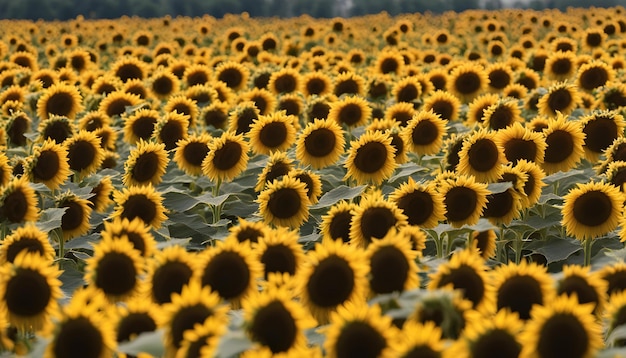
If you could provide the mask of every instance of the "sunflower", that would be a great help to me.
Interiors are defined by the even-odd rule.
[[[528,89],[524,86],[518,83],[514,83],[505,87],[502,91],[502,96],[504,97],[508,97],[513,98],[517,100],[522,100],[528,97]]]
[[[256,105],[253,101],[245,101],[237,104],[230,112],[229,117],[229,121],[228,130],[234,132],[237,134],[244,134],[249,132],[251,125],[260,117],[260,112]]]
[[[495,138],[496,143],[502,148],[505,157],[507,161],[515,164],[522,160],[539,164],[543,164],[546,147],[545,137],[540,133],[534,132],[517,122],[515,124],[507,128],[498,131]]]
[[[283,151],[292,146],[296,139],[296,129],[293,124],[296,117],[287,115],[283,111],[279,112],[275,112],[266,116],[262,115],[253,122],[247,135],[250,140],[250,144],[254,153],[267,155],[274,151]]]
[[[78,120],[78,129],[93,132],[100,128],[106,127],[111,125],[111,118],[104,113],[100,111],[89,111]]]
[[[23,134],[30,132],[31,126],[31,119],[25,112],[21,111],[16,111],[9,117],[5,124],[5,129],[7,137],[7,141],[10,146],[17,146],[15,147],[25,146],[28,142],[27,137]]]
[[[391,229],[398,229],[407,224],[407,218],[396,205],[395,202],[386,201],[381,192],[376,190],[373,190],[362,197],[360,203],[355,207],[350,224],[350,242],[354,245],[365,248],[371,243],[373,239],[381,239],[387,235]]]
[[[208,84],[197,84],[187,88],[184,92],[184,95],[190,99],[196,102],[197,106],[202,109],[212,104],[220,102],[217,100],[218,96],[217,91],[211,86]]]
[[[594,60],[585,64],[584,64],[578,69],[576,85],[584,91],[591,92],[601,87],[614,80],[615,76],[615,71],[610,65],[602,61]]]
[[[152,100],[152,95],[146,87],[143,80],[137,79],[132,79],[125,82],[122,88],[122,91],[138,96],[141,100]]]
[[[132,79],[138,79],[143,80],[146,75],[147,69],[145,63],[138,59],[130,56],[126,56],[118,59],[110,65],[110,71],[115,77],[119,78],[122,82],[126,82]]]
[[[21,330],[30,330],[39,331],[47,325],[51,319],[58,315],[58,305],[57,300],[62,297],[61,282],[58,278],[61,272],[56,265],[51,265],[50,261],[36,253],[23,251],[16,256],[14,262],[4,264],[0,269],[4,278],[0,287],[0,307],[4,311],[10,324]]]
[[[491,106],[497,104],[500,99],[499,95],[492,93],[485,93],[475,98],[469,103],[466,116],[467,116],[467,123],[469,127],[477,123],[483,123],[484,119],[484,115],[487,109]]]
[[[117,216],[131,220],[138,217],[145,223],[155,228],[159,228],[163,221],[167,219],[165,207],[163,205],[163,199],[160,193],[151,185],[143,186],[132,186],[118,190],[113,192],[113,197],[116,204],[115,210],[112,216],[115,217]]]
[[[456,168],[459,173],[465,175],[473,175],[477,181],[484,182],[494,182],[502,172],[502,166],[505,162],[505,157],[502,148],[496,144],[496,133],[485,129],[481,129],[473,133],[464,141],[461,149],[458,154],[460,161]]]
[[[67,241],[72,238],[80,236],[88,232],[90,228],[90,224],[89,221],[91,216],[92,210],[87,199],[82,198],[70,192],[67,192],[60,195],[56,200],[57,207],[66,209],[63,214],[61,220],[61,230],[63,235],[63,239]]]
[[[276,99],[273,93],[266,89],[253,88],[253,89],[248,91],[244,93],[239,96],[242,101],[253,101],[259,112],[260,115],[267,115],[274,111],[276,106]]]
[[[454,227],[460,227],[464,225],[473,225],[477,223],[485,208],[487,203],[487,197],[490,193],[487,189],[487,184],[476,182],[473,176],[459,175],[440,183],[439,192],[442,197],[445,208],[445,219]]]
[[[36,227],[34,223],[27,223],[24,225],[20,226],[5,237],[0,246],[0,263],[13,263],[18,255],[23,252],[26,252],[40,255],[43,260],[51,261],[55,257],[55,252],[48,239],[48,235]]]
[[[169,112],[164,115],[155,123],[152,138],[159,143],[163,143],[165,146],[165,150],[169,151],[176,148],[178,141],[188,138],[188,132],[190,123],[189,116],[187,115],[176,112]]]
[[[438,153],[441,149],[443,138],[446,134],[448,121],[442,118],[431,110],[427,111],[419,111],[409,120],[407,124],[402,130],[401,135],[408,146],[409,150],[419,155],[433,155]]]
[[[162,177],[166,170],[167,165],[169,161],[168,155],[165,149],[165,144],[159,143],[147,142],[140,140],[136,148],[131,149],[127,159],[124,165],[125,172],[122,181],[125,186],[129,186],[134,185],[138,186],[150,184],[156,186],[162,181]]]
[[[129,143],[134,145],[142,139],[148,141],[153,135],[155,126],[160,117],[160,115],[158,111],[152,109],[142,108],[132,113],[124,122],[124,140]]]
[[[577,89],[573,84],[566,82],[557,82],[548,88],[548,92],[544,95],[541,96],[537,104],[539,114],[550,117],[558,117],[559,113],[563,115],[568,115],[579,106],[581,99]]]
[[[230,61],[226,61],[217,66],[215,70],[215,79],[224,83],[230,88],[236,91],[240,90],[247,84],[249,75],[249,70],[241,64],[234,62]]]
[[[176,351],[181,348],[183,341],[186,332],[190,331],[198,324],[202,325],[207,319],[212,320],[214,325],[225,326],[228,320],[227,314],[229,307],[221,302],[220,298],[217,293],[211,291],[209,287],[204,287],[196,280],[192,280],[189,284],[185,285],[180,293],[176,293],[172,295],[171,302],[163,305],[160,326],[165,328],[164,340],[165,344],[166,356],[170,357],[174,356]]]
[[[342,240],[333,240],[329,238],[324,238],[321,243],[317,243],[314,250],[308,251],[306,261],[294,280],[297,285],[296,291],[301,299],[302,304],[308,309],[320,324],[328,323],[330,314],[338,308],[350,301],[362,300],[366,291],[368,267],[364,252],[355,246],[345,245]]]
[[[15,177],[7,184],[0,189],[0,218],[7,220],[12,223],[16,223],[32,221],[36,221],[39,216],[39,212],[37,194],[25,177]]]
[[[434,183],[416,183],[410,176],[406,182],[402,184],[390,194],[388,200],[395,203],[395,204],[407,218],[407,224],[428,228],[435,227],[440,221],[444,219],[444,209],[443,198],[436,190]]]
[[[229,237],[232,237],[236,239],[240,242],[249,241],[253,246],[268,235],[270,234],[270,228],[262,221],[249,221],[243,218],[239,218],[237,223],[238,224],[229,228]]]
[[[391,176],[395,170],[398,164],[394,161],[394,154],[395,150],[391,145],[392,138],[388,135],[379,131],[367,132],[354,141],[351,141],[346,160],[345,165],[347,172],[344,179],[354,179],[359,184],[370,182],[376,184],[380,184]]]
[[[413,76],[409,76],[401,79],[394,83],[391,91],[392,95],[396,102],[405,102],[414,105],[418,104],[419,99],[423,96],[424,92],[420,83],[417,77]]]
[[[147,288],[149,286],[149,296],[156,304],[161,305],[171,302],[171,298],[174,293],[181,294],[183,287],[199,276],[199,264],[196,253],[188,252],[183,246],[173,245],[157,251],[154,257],[147,262],[148,267],[145,280]]]
[[[104,156],[104,152],[100,145],[100,140],[95,133],[81,130],[76,134],[62,143],[67,151],[67,162],[69,166],[69,169],[76,173],[79,177],[86,177],[96,172],[102,163]]]
[[[69,305],[63,308],[63,314],[60,321],[53,325],[42,334],[45,337],[51,337],[44,354],[44,358],[69,357],[92,357],[103,358],[112,356],[116,347],[114,327],[104,313],[97,309],[99,305],[93,302],[85,307],[76,299],[76,295],[74,295]]]
[[[431,111],[440,116],[442,119],[450,121],[457,119],[460,111],[461,103],[455,96],[448,92],[440,90],[436,90],[424,100],[423,111]]]
[[[520,342],[522,346],[520,357],[549,357],[560,356],[589,358],[596,356],[597,351],[603,347],[602,333],[600,324],[594,318],[592,304],[583,305],[578,303],[575,297],[561,296],[552,301],[550,305],[542,306],[538,305],[533,308],[531,314],[532,315],[520,337]]]
[[[319,175],[309,170],[301,169],[293,169],[288,172],[287,176],[291,177],[304,183],[305,185],[306,193],[311,205],[317,203],[319,198],[322,193],[322,184],[321,179]]]
[[[559,114],[556,118],[548,122],[548,127],[542,131],[545,138],[546,148],[542,168],[548,175],[561,171],[566,171],[574,168],[584,155],[584,143],[585,135],[582,130],[581,122],[567,120],[566,116]]]
[[[357,127],[366,124],[370,117],[372,110],[367,101],[360,97],[356,96],[347,96],[330,104],[330,110],[328,114],[328,120],[333,121],[343,126],[344,125],[349,128]]]
[[[581,305],[588,304],[593,304],[594,308],[593,311],[597,316],[601,315],[607,300],[607,283],[595,275],[591,275],[590,271],[590,267],[584,267],[577,265],[568,265],[563,267],[563,276],[557,282],[557,294],[562,295],[575,296]]]
[[[277,108],[278,111],[284,111],[287,115],[294,116],[294,119],[300,116],[304,109],[303,97],[300,93],[294,92],[295,93],[290,93],[279,95],[278,99]],[[299,126],[298,121],[294,121],[294,125]]]
[[[305,74],[302,79],[302,87],[303,93],[307,96],[314,96],[312,95],[322,96],[333,93],[334,89],[331,77],[320,71],[313,71]]]
[[[142,292],[142,282],[140,277],[145,271],[145,263],[139,252],[135,250],[132,242],[124,235],[117,237],[111,237],[107,240],[103,240],[94,246],[94,255],[87,260],[85,279],[89,285],[91,285],[100,290],[110,302],[125,301],[130,298],[136,296]]]
[[[583,184],[578,184],[576,188],[572,189],[563,197],[564,201],[562,212],[563,217],[562,224],[565,228],[568,235],[572,235],[581,240],[592,239],[606,234],[612,231],[618,226],[621,212],[623,205],[623,197],[619,189],[610,184],[601,182],[590,182]]]
[[[369,288],[372,295],[400,292],[413,289],[419,287],[418,268],[415,261],[418,256],[418,251],[412,249],[412,243],[407,236],[399,234],[393,227],[382,239],[373,239],[366,251],[366,259],[368,260],[370,269]]]
[[[114,306],[107,311],[115,330],[117,344],[134,340],[138,336],[143,333],[152,332],[156,331],[161,310],[159,306],[151,302],[145,302],[145,300],[140,298],[129,299],[124,305]]]
[[[497,102],[497,103],[487,107],[483,114],[483,122],[486,127],[496,131],[505,129],[510,127],[516,123],[520,123],[524,120],[521,115],[521,108],[518,106],[517,101],[510,99],[505,99]]]
[[[489,83],[489,78],[484,69],[473,63],[467,63],[465,64],[461,64],[454,68],[449,75],[448,90],[455,96],[465,103],[469,102],[486,89]]]
[[[180,82],[178,77],[171,72],[164,68],[160,68],[151,75],[147,82],[148,88],[152,94],[158,98],[164,99],[173,94],[177,92],[180,87]]]
[[[440,290],[428,290],[416,301],[413,312],[406,318],[405,324],[409,322],[415,322],[425,324],[432,321],[437,327],[441,329],[443,338],[457,340],[467,324],[467,315],[472,309],[472,303],[462,298],[460,291],[455,291],[448,289]]]
[[[343,200],[330,207],[327,213],[321,217],[322,221],[320,225],[320,230],[322,238],[326,239],[339,240],[339,239],[347,243],[350,239],[350,231],[352,218],[357,204]]]
[[[339,124],[331,120],[315,119],[314,123],[309,123],[300,133],[296,142],[296,157],[303,165],[310,165],[315,169],[320,169],[336,162],[343,152],[345,141],[344,134]]]
[[[197,103],[183,94],[176,95],[168,96],[167,102],[163,106],[162,111],[166,113],[175,112],[183,115],[187,117],[188,121],[188,127],[193,128],[196,122],[198,115],[199,111]]]
[[[216,247],[209,247],[199,254],[200,266],[200,280],[202,285],[209,288],[219,296],[222,300],[227,301],[236,307],[238,307],[244,298],[253,292],[257,290],[257,281],[263,274],[263,269],[261,264],[257,259],[253,252],[249,242],[240,242],[232,237],[224,241],[218,241]]]
[[[619,109],[624,106],[626,106],[626,86],[620,82],[614,81],[607,84],[606,86],[602,87],[600,93],[598,94],[599,98],[599,107],[610,110]]]
[[[402,327],[402,330],[396,339],[396,344],[397,357],[405,358],[418,357],[441,357],[445,349],[445,345],[442,339],[442,333],[440,328],[436,326],[433,321],[428,321],[422,324],[414,321],[406,321]]]
[[[145,224],[140,218],[135,218],[130,220],[117,217],[110,221],[104,221],[104,229],[100,232],[102,240],[123,239],[127,239],[139,253],[143,257],[152,257],[156,249],[156,243],[154,238],[150,231],[150,227]]]
[[[305,183],[288,176],[284,176],[280,179],[269,182],[261,192],[256,200],[259,204],[259,211],[266,222],[279,226],[285,226],[293,228],[299,227],[308,219],[310,202],[308,197]]]
[[[497,93],[502,91],[505,87],[512,83],[514,78],[514,72],[507,63],[503,62],[495,62],[486,67],[485,71],[489,80],[488,87],[489,91]]]
[[[609,300],[612,300],[612,296],[621,292],[626,291],[626,263],[619,261],[609,264],[604,266],[600,269],[592,273],[607,283],[607,295],[609,296]]]
[[[98,109],[102,111],[110,117],[121,116],[126,113],[128,109],[138,105],[141,103],[141,99],[139,96],[119,90],[108,93],[100,102]]]
[[[462,292],[462,297],[472,303],[472,307],[476,310],[483,311],[491,305],[493,305],[493,300],[490,282],[487,272],[487,268],[483,260],[476,251],[470,250],[456,251],[447,263],[440,265],[436,271],[430,275],[430,280],[427,287],[432,290],[448,287]]]
[[[175,358],[200,357],[214,357],[220,343],[220,340],[227,330],[224,324],[219,323],[213,318],[209,316],[203,323],[194,325],[193,328],[189,329],[184,332],[180,348],[176,352]]]
[[[570,51],[562,52],[564,51],[557,51],[548,55],[545,62],[544,73],[548,79],[556,81],[562,81],[573,77],[576,72],[576,55]]]
[[[485,260],[495,257],[496,253],[496,245],[497,235],[494,230],[488,229],[490,230],[478,231],[473,231],[472,233],[471,242],[472,248],[476,249],[479,255]]]
[[[96,183],[94,183],[91,192],[92,196],[88,199],[89,201],[89,205],[93,211],[101,213],[106,211],[113,202],[111,195],[114,189],[112,181],[110,176],[104,176]]]
[[[207,133],[203,133],[199,134],[191,134],[189,137],[178,142],[176,150],[173,159],[177,166],[187,174],[191,176],[197,176],[202,174],[202,163],[209,153],[209,144],[213,138]]]
[[[492,272],[491,282],[495,293],[495,305],[494,309],[498,311],[507,309],[511,311],[519,314],[520,319],[527,320],[531,318],[531,309],[536,305],[552,304],[555,293],[554,283],[552,277],[547,273],[546,268],[535,263],[530,263],[523,261],[519,264],[511,263],[496,267]]]
[[[290,68],[284,68],[276,72],[273,72],[270,78],[268,83],[268,87],[273,93],[278,94],[290,93],[299,90],[301,85],[302,79],[298,71],[294,69]]]
[[[296,231],[293,231],[283,227],[279,227],[272,230],[267,230],[266,234],[258,239],[258,244],[254,249],[258,260],[263,266],[265,280],[269,280],[269,276],[273,274],[286,274],[293,276],[298,272],[305,259],[305,255],[301,245],[298,243],[299,237]]]
[[[365,93],[365,79],[358,74],[352,71],[346,71],[335,76],[334,81],[333,92],[337,97],[341,97],[342,95],[351,96],[362,98]]]
[[[224,132],[219,138],[215,138],[209,143],[208,150],[208,154],[204,159],[202,163],[202,170],[205,175],[214,182],[221,181],[230,181],[246,169],[248,161],[248,144],[243,139],[241,134],[237,135],[231,132]]]
[[[268,289],[262,292],[253,294],[243,300],[244,320],[244,329],[252,341],[268,348],[274,354],[283,353],[287,354],[306,347],[307,342],[304,330],[315,327],[316,322],[297,302],[292,299],[291,294],[287,289]]]
[[[397,330],[391,325],[391,317],[382,314],[380,306],[376,305],[370,306],[362,302],[352,302],[338,308],[331,316],[330,324],[325,330],[326,339],[324,343],[324,348],[328,357],[392,357],[397,355],[392,346],[393,340]]]
[[[59,144],[63,143],[66,139],[72,137],[74,133],[74,127],[73,123],[66,117],[53,115],[49,118],[40,122],[38,126],[39,137],[38,141],[42,142],[48,139],[52,139]]]
[[[271,154],[266,163],[262,171],[258,176],[257,182],[255,187],[255,191],[260,192],[264,190],[267,186],[267,184],[271,183],[275,180],[287,175],[293,168],[293,163],[292,159],[288,157],[286,152],[275,151]]]
[[[519,335],[523,332],[524,324],[517,315],[506,310],[502,310],[493,316],[487,317],[480,313],[476,312],[468,312],[468,325],[465,329],[455,345],[451,347],[448,353],[458,357],[468,358],[473,357],[487,357],[517,358],[522,349],[522,346],[519,341]]]
[[[225,129],[228,124],[228,115],[227,113],[229,108],[227,104],[220,102],[216,102],[202,109],[199,117],[202,123],[207,127],[212,127],[216,129]]]
[[[204,85],[211,82],[211,69],[207,65],[199,63],[193,63],[184,69],[181,78],[186,87],[191,87],[197,85]],[[225,73],[220,81],[221,81],[229,85],[233,83],[226,82],[229,80],[234,82],[236,79],[236,74]],[[229,77],[231,75],[234,77]]]
[[[585,143],[583,147],[585,151],[585,155],[588,160],[592,162],[597,162],[601,154],[618,138],[623,136],[624,128],[626,124],[622,115],[615,111],[601,111],[599,112],[594,112],[580,119],[581,124],[585,138]]]
[[[37,114],[40,119],[44,120],[48,119],[52,115],[63,116],[73,120],[77,113],[81,112],[83,108],[82,99],[79,89],[74,86],[61,83],[57,84],[54,84],[44,90],[42,94],[37,101]]]
[[[509,225],[512,220],[516,219],[521,215],[521,211],[523,207],[523,203],[522,199],[524,195],[523,186],[527,176],[511,167],[507,165],[497,182],[511,182],[512,186],[502,192],[494,193],[487,195],[487,203],[482,216],[490,221],[494,225]]]
[[[626,292],[619,292],[614,294],[613,294],[608,302],[608,306],[604,314],[604,327],[606,330],[607,337],[610,337],[612,332],[618,327],[622,326],[626,323],[623,315],[626,313]],[[606,342],[607,346],[611,344],[616,347],[623,347],[626,342],[622,339],[616,339],[612,341],[607,340]]]

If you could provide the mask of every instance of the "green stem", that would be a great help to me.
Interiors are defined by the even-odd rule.
[[[442,235],[439,235],[435,237],[436,251],[437,258],[442,258],[443,256],[443,238],[441,237],[443,234],[442,232]]]
[[[496,242],[496,256],[498,261],[504,264],[508,263],[508,256],[506,253],[506,247],[504,239],[504,227],[500,227],[500,231],[498,240]]]
[[[218,204],[213,206],[213,224],[217,223],[220,219],[221,213],[222,204]],[[213,197],[216,198],[219,194],[219,192],[222,181],[223,180],[219,179],[218,180],[216,184],[213,188]]]
[[[55,228],[57,229],[52,230],[52,232],[54,236],[58,243],[58,259],[61,260],[64,258],[64,253],[65,255],[64,248],[64,239],[60,228]]]
[[[516,241],[515,256],[515,260],[516,264],[519,264],[521,260],[523,244],[523,242],[522,238],[520,234],[516,234]]]
[[[590,266],[591,264],[591,250],[593,242],[593,238],[586,238],[583,243],[584,257],[584,262],[583,266]]]

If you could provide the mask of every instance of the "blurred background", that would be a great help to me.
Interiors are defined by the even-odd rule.
[[[441,13],[447,11],[463,11],[469,9],[492,9],[513,8],[533,9],[556,8],[564,11],[567,7],[610,7],[620,5],[626,6],[626,0],[0,0],[0,18],[9,19],[22,19],[67,20],[81,15],[87,18],[116,18],[124,15],[144,17],[161,17],[165,15],[178,16],[200,16],[208,14],[218,18],[228,13],[248,12],[250,16],[271,17],[291,17],[307,14],[314,17],[347,17],[378,13],[385,10],[392,15],[403,13],[426,12]]]

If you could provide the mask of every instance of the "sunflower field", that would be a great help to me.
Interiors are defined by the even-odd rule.
[[[36,21],[0,20],[0,356],[83,358],[126,357],[613,357],[626,356],[626,135],[626,7],[588,9],[467,11],[461,13],[389,15],[385,13],[356,18],[256,18],[245,15],[107,20]]]

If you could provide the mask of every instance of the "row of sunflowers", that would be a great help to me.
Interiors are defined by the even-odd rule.
[[[0,347],[7,356],[86,357],[303,357],[573,357],[620,356],[626,343],[626,215],[624,211],[626,172],[626,84],[626,8],[543,11],[506,10],[396,16],[378,15],[347,19],[256,19],[243,14],[223,17],[93,20],[81,18],[65,22],[2,20],[0,28],[0,231]]]

